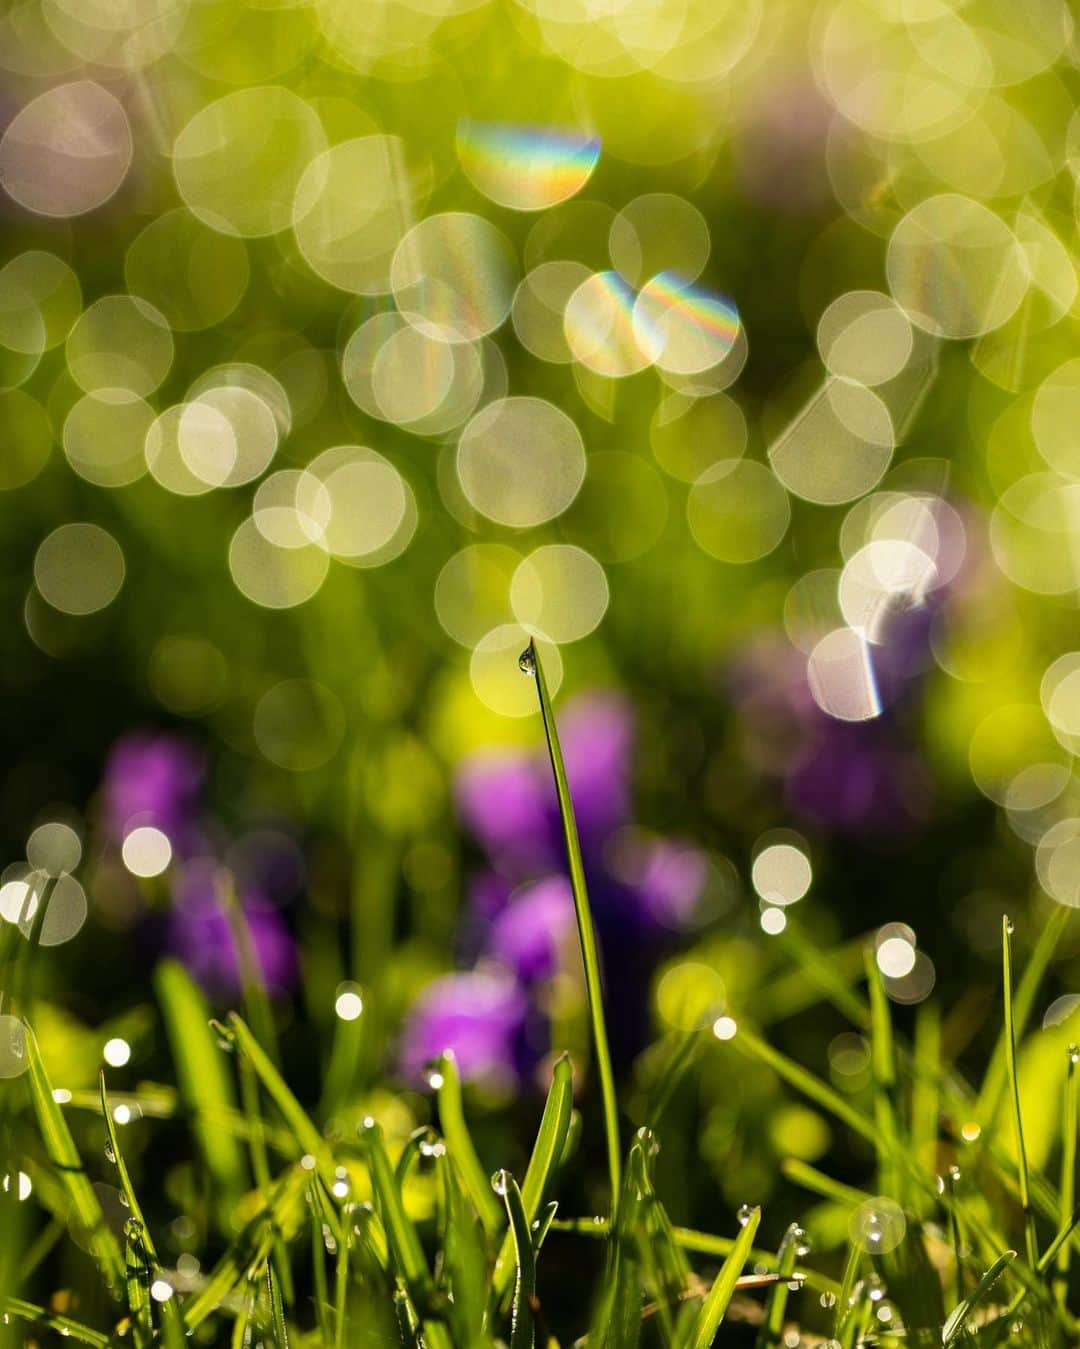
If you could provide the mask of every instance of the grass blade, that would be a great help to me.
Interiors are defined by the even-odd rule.
[[[576,822],[562,753],[545,677],[535,641],[531,641],[521,660],[522,668],[535,676],[538,697],[555,783],[565,842],[583,963],[592,1034],[603,1107],[612,1209],[616,1206],[620,1194],[621,1170],[618,1109],[604,1012],[602,980],[597,942],[590,909]]]
[[[66,1191],[74,1214],[87,1237],[89,1245],[110,1288],[116,1292],[123,1286],[125,1274],[124,1263],[116,1238],[106,1224],[98,1197],[89,1180],[65,1119],[55,1099],[32,1029],[24,1023],[24,1031],[30,1093],[48,1159]]]
[[[508,1171],[499,1171],[493,1183],[496,1192],[502,1195],[506,1208],[515,1251],[516,1268],[510,1342],[510,1349],[533,1349],[535,1338],[533,1311],[536,1278],[535,1259],[529,1220],[526,1215],[521,1193],[515,1179]]]
[[[297,1099],[272,1061],[243,1020],[234,1012],[229,1014],[228,1023],[238,1051],[246,1057],[267,1094],[276,1106],[303,1152],[316,1158],[322,1178],[329,1188],[334,1182],[334,1164],[330,1148]]]
[[[1075,1206],[1077,1141],[1078,1120],[1078,1090],[1080,1086],[1080,1073],[1077,1068],[1080,1056],[1075,1045],[1069,1045],[1063,1108],[1061,1173],[1060,1184],[1060,1226],[1065,1227]],[[1072,1251],[1071,1243],[1064,1241],[1056,1260],[1055,1296],[1059,1306],[1065,1306]]]
[[[765,1317],[758,1336],[756,1349],[774,1349],[780,1345],[789,1289],[789,1282],[793,1276],[801,1244],[805,1245],[805,1233],[795,1224],[790,1224],[786,1231],[777,1254],[776,1270],[778,1281],[771,1290],[766,1306]]]
[[[181,1096],[192,1113],[195,1139],[220,1198],[219,1212],[228,1211],[246,1188],[247,1172],[242,1148],[233,1131],[221,1126],[237,1116],[237,1107],[228,1072],[209,1024],[210,1010],[201,991],[184,968],[174,961],[162,960],[155,969],[154,982],[174,1060]]]
[[[1042,930],[1018,984],[1013,1002],[1013,1016],[1016,1036],[1022,1035],[1030,1016],[1039,987],[1071,915],[1071,909],[1055,905]],[[1007,1070],[1008,1038],[1004,1028],[993,1051],[990,1067],[984,1077],[974,1109],[974,1117],[981,1124],[985,1137],[992,1126],[1008,1084]]]
[[[570,1126],[573,1104],[573,1073],[568,1055],[564,1054],[555,1061],[551,1083],[532,1153],[521,1189],[522,1201],[527,1221],[531,1224],[536,1218],[552,1172],[562,1156]],[[512,1234],[507,1233],[497,1259],[492,1280],[492,1306],[498,1305],[510,1284]]]
[[[439,1118],[448,1151],[460,1175],[465,1188],[477,1211],[486,1233],[490,1236],[496,1235],[502,1226],[502,1216],[474,1147],[464,1116],[461,1085],[455,1057],[451,1050],[443,1053],[439,1069],[440,1080],[437,1092]]]
[[[942,1332],[942,1342],[943,1348],[952,1344],[962,1335],[966,1324],[976,1307],[1017,1254],[1013,1249],[1003,1253],[985,1272],[970,1295],[957,1305],[945,1322]]]
[[[3,1314],[52,1330],[76,1343],[87,1345],[94,1349],[109,1349],[109,1337],[68,1317],[54,1314],[42,1307],[17,1298],[7,1298],[1,1305]]]
[[[1024,1138],[1016,1058],[1016,1031],[1012,990],[1011,945],[1012,924],[1007,915],[1002,918],[1002,945],[1004,1008],[1004,1027],[1007,1076],[1011,1095],[1017,1152],[1019,1195],[1024,1221],[1027,1264],[1034,1270],[1038,1262],[1037,1241],[1033,1213],[1031,1209],[1028,1163]]]
[[[761,1210],[755,1206],[751,1211],[717,1277],[704,1301],[690,1340],[690,1349],[710,1349],[735,1291],[738,1279],[751,1253],[754,1237],[761,1220]]]
[[[362,1135],[366,1150],[372,1182],[396,1271],[406,1288],[416,1313],[423,1323],[423,1332],[427,1349],[451,1349],[451,1341],[445,1324],[429,1318],[434,1299],[434,1286],[416,1229],[405,1212],[379,1127],[373,1120],[366,1120]]]
[[[765,1064],[796,1089],[874,1144],[879,1141],[874,1123],[845,1100],[834,1090],[807,1070],[740,1025],[732,1043],[749,1056]]]

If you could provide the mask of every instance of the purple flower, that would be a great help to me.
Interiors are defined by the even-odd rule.
[[[517,1040],[523,1031],[527,1012],[527,998],[513,977],[500,969],[479,969],[440,977],[425,988],[412,1007],[403,1029],[401,1045],[401,1065],[406,1078],[419,1085],[424,1083],[426,1067],[448,1049],[454,1051],[462,1079],[497,1084],[517,1080]]]
[[[454,787],[459,814],[497,867],[506,871],[520,873],[543,865],[549,861],[552,849],[551,820],[554,797],[538,773],[532,756],[511,752],[484,752],[474,756],[460,770]]]
[[[135,825],[153,825],[167,834],[175,849],[182,848],[193,832],[197,799],[204,773],[203,759],[195,748],[185,741],[173,736],[137,733],[124,737],[115,744],[106,763],[103,786],[103,808],[105,829],[113,842],[120,842]]]
[[[548,978],[556,972],[570,933],[575,929],[575,913],[569,880],[553,875],[523,887],[509,901],[491,924],[488,946],[493,956],[512,970],[523,983]]]
[[[215,861],[202,857],[187,864],[174,882],[173,903],[167,926],[166,945],[184,963],[211,996],[224,1000],[237,996],[242,986],[236,943],[226,910],[222,887],[232,882]],[[294,941],[279,911],[259,896],[250,893],[242,898],[241,907],[264,983],[271,994],[284,994],[295,984],[297,969]]]
[[[455,788],[459,811],[492,865],[470,879],[464,950],[501,970],[493,994],[490,969],[444,977],[422,995],[405,1027],[401,1063],[410,1077],[445,1046],[439,1040],[453,1029],[457,1053],[524,1073],[546,1047],[537,985],[554,975],[574,948],[575,913],[566,870],[565,844],[546,751],[536,749],[477,754],[460,768]],[[606,968],[619,973],[609,984],[615,1056],[625,1062],[641,1045],[646,1017],[643,988],[661,950],[656,937],[690,920],[708,875],[705,855],[688,844],[655,838],[630,829],[633,719],[626,699],[611,691],[579,695],[560,718],[560,730],[598,938]]]

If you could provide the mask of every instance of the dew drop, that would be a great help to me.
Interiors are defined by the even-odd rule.
[[[660,1143],[653,1130],[647,1126],[641,1126],[636,1132],[636,1137],[646,1157],[654,1157],[660,1152]]]
[[[812,1244],[808,1234],[804,1229],[794,1224],[790,1230],[790,1238],[795,1247],[796,1255],[801,1258],[811,1254]]]
[[[949,1169],[949,1180],[954,1186],[960,1182],[961,1178],[961,1171],[959,1167],[953,1164]]]
[[[116,1164],[116,1155],[111,1142],[106,1142],[104,1149],[104,1154],[107,1161],[113,1164]]]
[[[1071,1043],[1068,1048],[1068,1058],[1070,1063],[1074,1065],[1080,1062],[1080,1046]]]
[[[740,1206],[737,1212],[737,1219],[740,1225],[744,1227],[749,1223],[753,1212],[752,1206],[745,1203]]]
[[[524,675],[531,676],[535,675],[536,669],[535,655],[531,645],[520,653],[518,661],[519,668]]]
[[[496,1194],[504,1196],[508,1193],[509,1185],[508,1172],[504,1169],[499,1169],[491,1176],[491,1185]]]
[[[1015,924],[1011,918],[1006,918],[1005,925],[1005,932],[1011,936],[1015,930]]]
[[[143,1231],[143,1226],[139,1219],[132,1217],[126,1220],[124,1226],[124,1232],[126,1237],[133,1242],[137,1241],[141,1238]]]
[[[879,1302],[884,1298],[886,1291],[886,1287],[880,1276],[875,1273],[871,1273],[866,1280],[866,1292],[871,1301],[875,1302]]]
[[[825,1291],[820,1296],[819,1301],[822,1308],[828,1310],[835,1308],[837,1301],[837,1297],[835,1293],[831,1291]]]

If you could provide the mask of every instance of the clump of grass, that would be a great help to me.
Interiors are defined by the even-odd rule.
[[[1078,1054],[1071,1049],[1062,1114],[1061,1171],[1056,1183],[1032,1168],[1026,1147],[1016,1050],[1064,921],[1040,942],[1014,999],[1010,925],[1002,928],[1003,1032],[984,1084],[977,1091],[943,1058],[940,1019],[921,1013],[913,1045],[896,1030],[876,964],[865,962],[865,994],[796,928],[786,944],[800,970],[871,1042],[872,1081],[866,1105],[848,1098],[759,1033],[747,1006],[729,1043],[716,1043],[704,1028],[668,1046],[644,1107],[649,1124],[625,1138],[608,1045],[601,965],[558,732],[539,655],[530,645],[521,667],[534,677],[558,796],[575,905],[600,1110],[581,1125],[603,1136],[609,1203],[599,1216],[567,1203],[579,1132],[570,1057],[557,1057],[528,1161],[515,1176],[474,1139],[456,1061],[447,1053],[433,1073],[439,1129],[426,1126],[392,1149],[377,1118],[366,1117],[353,1137],[326,1130],[282,1074],[263,993],[248,967],[244,1016],[212,1023],[201,995],[179,965],[162,965],[155,984],[177,1071],[178,1091],[148,1088],[118,1101],[102,1078],[96,1099],[67,1099],[67,1109],[95,1110],[126,1218],[119,1234],[88,1174],[37,1047],[32,1003],[24,1001],[27,1074],[3,1085],[0,1128],[6,1151],[0,1218],[2,1337],[11,1345],[54,1334],[85,1345],[346,1346],[395,1343],[449,1349],[506,1343],[518,1349],[554,1342],[543,1299],[545,1254],[553,1245],[602,1246],[601,1277],[561,1300],[580,1309],[574,1334],[590,1345],[702,1349],[727,1340],[759,1349],[1018,1345],[1062,1349],[1080,1342],[1069,1296],[1070,1254],[1078,1240],[1075,1196]],[[849,1239],[838,1260],[819,1262],[801,1225],[788,1223],[774,1251],[755,1244],[769,1217],[757,1206],[718,1216],[719,1235],[684,1228],[669,1214],[656,1174],[665,1108],[704,1054],[739,1054],[775,1075],[873,1149],[874,1170],[864,1190],[836,1180],[793,1157],[783,1174],[844,1220]],[[201,1227],[232,1232],[213,1264],[195,1274],[163,1265],[122,1148],[119,1111],[145,1106],[145,1115],[185,1119],[203,1180]],[[21,1291],[69,1230],[95,1263],[100,1282],[74,1315],[63,1299],[39,1306]],[[42,1237],[24,1242],[13,1178],[16,1156],[33,1156],[34,1189],[51,1217]],[[28,957],[5,954],[6,979]],[[963,1154],[963,1169],[944,1170],[943,1159]],[[28,1140],[27,1101],[37,1134]]]

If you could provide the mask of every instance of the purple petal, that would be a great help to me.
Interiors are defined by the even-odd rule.
[[[552,858],[551,813],[555,794],[540,774],[534,756],[510,752],[483,752],[473,756],[458,769],[455,792],[459,814],[497,866],[521,872],[545,864]]]
[[[106,763],[103,785],[103,799],[106,830],[114,841],[121,842],[132,823],[153,825],[165,832],[176,845],[193,828],[198,795],[203,779],[204,769],[202,757],[194,747],[177,737],[137,733],[123,738],[115,744]]]
[[[515,1042],[524,1024],[528,1002],[515,980],[507,972],[494,969],[444,975],[425,988],[412,1007],[402,1031],[400,1058],[403,1074],[414,1083],[423,1084],[427,1065],[448,1049],[454,1051],[463,1080],[516,1081]]]
[[[492,923],[489,944],[491,953],[515,972],[521,980],[528,982],[550,977],[558,967],[560,956],[565,949],[568,936],[576,924],[572,893],[568,880],[560,876],[550,876],[520,889]]]

